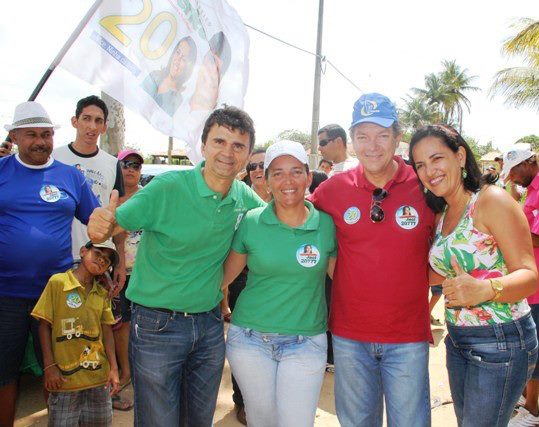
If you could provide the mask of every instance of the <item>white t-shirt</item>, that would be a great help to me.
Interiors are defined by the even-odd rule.
[[[353,157],[348,157],[347,159],[342,162],[333,164],[333,168],[329,176],[330,177],[351,169],[355,168],[359,163],[358,159]]]
[[[77,153],[71,144],[59,147],[54,150],[52,156],[57,160],[68,165],[74,166],[83,173],[93,192],[96,196],[102,206],[108,206],[110,195],[113,189],[117,189],[122,197],[124,192],[123,185],[123,177],[116,158],[102,150],[98,149],[95,153],[88,155]],[[75,218],[72,225],[72,253],[75,261],[80,260],[80,248],[89,241],[85,225]]]

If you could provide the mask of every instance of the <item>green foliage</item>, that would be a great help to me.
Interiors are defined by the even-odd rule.
[[[492,151],[500,151],[495,147],[494,147],[491,140],[485,144],[480,144],[478,140],[473,137],[469,136],[463,135],[464,140],[468,143],[477,161],[479,161],[481,157],[488,153]]]
[[[279,133],[275,139],[271,139],[266,142],[262,147],[267,148],[275,142],[281,140],[289,140],[301,143],[306,150],[310,149],[311,145],[311,137],[309,133],[303,132],[299,130],[293,129],[287,129],[289,130],[284,130]]]
[[[539,136],[535,135],[529,135],[523,137],[516,141],[516,143],[528,143],[530,144],[533,151],[539,151]]]
[[[507,56],[518,56],[522,58],[524,62],[524,66],[501,69],[494,77],[494,81],[489,92],[492,96],[499,95],[504,96],[506,100],[505,104],[515,107],[528,106],[539,111],[539,21],[528,18],[522,18],[513,25],[518,31],[516,35],[505,42],[501,51]]]

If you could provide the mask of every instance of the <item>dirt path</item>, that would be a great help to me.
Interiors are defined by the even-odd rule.
[[[442,404],[432,409],[432,426],[437,427],[456,427],[456,423],[452,404],[443,404],[445,402],[450,401],[450,394],[445,365],[445,348],[442,340],[446,333],[444,327],[439,327],[433,330],[436,345],[430,346],[430,370],[431,400],[434,405]],[[21,395],[18,403],[15,427],[38,426],[45,427],[47,423],[47,414],[41,392],[41,383],[39,379],[31,377],[23,377],[21,384]],[[232,389],[229,367],[226,363],[221,384],[214,421],[216,427],[239,427],[242,425],[236,421],[232,400]],[[321,394],[316,417],[315,426],[320,427],[338,426],[333,395],[333,374],[326,374]],[[113,423],[115,427],[131,426],[133,422],[133,411],[125,412],[115,411]],[[435,309],[435,317],[443,318],[443,308],[440,302]],[[128,387],[123,393],[127,397],[132,397],[132,388]]]

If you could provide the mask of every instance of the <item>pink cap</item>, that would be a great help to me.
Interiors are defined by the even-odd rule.
[[[117,157],[120,161],[131,155],[134,155],[139,157],[141,162],[143,163],[144,161],[144,159],[142,155],[135,150],[133,149],[127,149],[129,150],[124,150],[120,152],[119,152]]]

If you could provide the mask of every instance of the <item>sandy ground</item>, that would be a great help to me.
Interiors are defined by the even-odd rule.
[[[444,327],[435,327],[433,331],[435,343],[430,348],[430,377],[432,412],[432,425],[436,427],[455,427],[456,423],[451,400],[445,364],[445,347],[443,342],[446,332]],[[42,396],[40,379],[26,376],[21,379],[21,392],[18,403],[15,427],[38,426],[47,426],[47,412]],[[226,363],[221,384],[214,421],[215,427],[240,427],[240,423],[236,421],[232,398],[232,386],[230,378],[230,368]],[[316,415],[315,426],[339,426],[335,411],[335,407],[333,391],[333,374],[328,373],[325,378]],[[133,425],[133,411],[126,412],[114,411],[113,425],[119,427]],[[443,307],[441,301],[434,310],[435,317],[443,319]],[[130,386],[121,394],[127,397],[132,397],[132,390]]]

